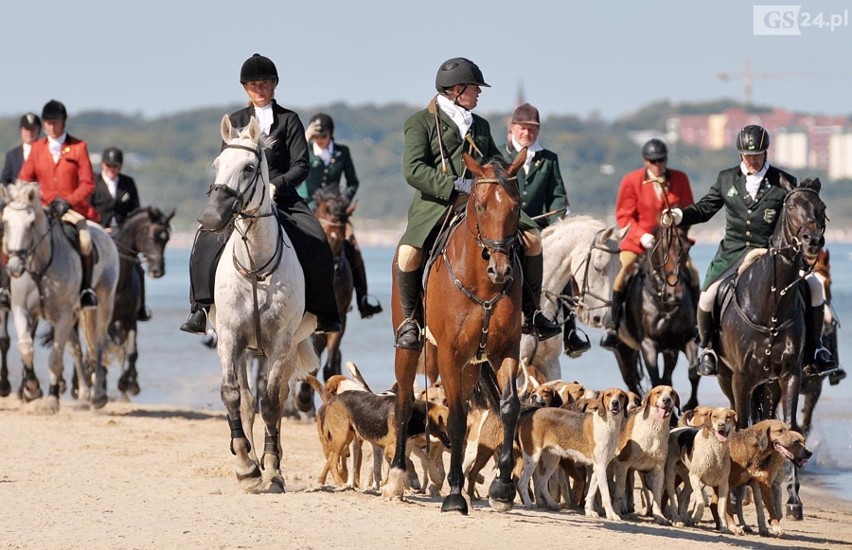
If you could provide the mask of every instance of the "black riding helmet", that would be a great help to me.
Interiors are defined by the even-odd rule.
[[[44,105],[41,118],[44,120],[48,120],[67,119],[67,112],[65,106],[61,102],[52,99]]]
[[[277,70],[273,62],[268,58],[257,53],[255,53],[243,63],[240,73],[240,82],[243,84],[250,81],[254,81],[279,80]]]
[[[435,84],[438,92],[442,92],[458,84],[475,85],[483,87],[491,87],[485,81],[481,70],[476,64],[465,58],[458,57],[447,60],[440,66],[436,76]]]
[[[644,159],[650,161],[657,161],[666,159],[668,155],[667,146],[662,140],[654,138],[645,143],[642,149],[642,154]]]
[[[743,154],[757,154],[762,153],[768,150],[770,143],[769,134],[765,129],[757,125],[748,125],[739,132],[737,138],[737,150]]]
[[[104,150],[102,157],[102,162],[109,166],[119,166],[123,164],[123,153],[120,149],[113,147],[109,147]]]
[[[317,113],[311,117],[310,121],[315,127],[318,135],[324,136],[327,135],[333,137],[334,129],[334,124],[332,118],[328,115],[324,113]]]

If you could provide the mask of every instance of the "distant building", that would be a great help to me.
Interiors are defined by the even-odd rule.
[[[852,177],[852,125],[846,118],[839,116],[821,116],[803,115],[780,109],[765,113],[749,113],[742,109],[728,109],[721,113],[706,115],[680,115],[669,119],[667,123],[667,134],[673,142],[681,142],[697,147],[716,150],[733,147],[738,130],[750,124],[762,125],[772,136],[772,144],[771,159],[783,167],[800,170],[809,168],[827,171],[831,180]]]

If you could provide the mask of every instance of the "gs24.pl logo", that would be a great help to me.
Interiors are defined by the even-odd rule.
[[[753,5],[753,35],[800,36],[804,31],[815,30],[828,30],[833,33],[837,29],[849,27],[849,10],[845,9],[834,13],[803,11],[801,5]]]

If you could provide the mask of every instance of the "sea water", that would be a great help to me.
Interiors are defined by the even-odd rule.
[[[216,352],[203,346],[200,338],[177,330],[188,314],[188,249],[175,248],[166,250],[166,276],[156,280],[146,278],[148,303],[153,312],[152,321],[140,323],[138,372],[141,393],[133,398],[134,402],[223,410],[219,392],[221,369]],[[363,321],[355,308],[348,315],[348,326],[341,346],[343,361],[354,361],[375,391],[388,389],[394,382],[393,357],[393,331],[390,318],[391,266],[394,249],[390,247],[365,247],[363,251],[371,293],[383,304],[385,312]],[[834,387],[824,381],[824,390],[816,410],[808,445],[815,453],[804,472],[829,487],[840,497],[852,500],[852,376]],[[593,329],[585,329],[593,344],[592,349],[576,359],[561,357],[563,379],[576,380],[591,388],[603,388],[623,385],[614,355],[596,345],[603,332]],[[832,291],[834,307],[840,320],[839,353],[841,361],[852,354],[852,245],[830,245],[833,283]],[[701,380],[698,398],[703,405],[729,406],[714,377]],[[715,252],[715,246],[698,244],[692,248],[692,257],[703,275]],[[681,354],[674,376],[674,387],[686,401],[690,388],[686,373],[686,360]],[[47,386],[46,348],[36,348],[36,369],[44,390]],[[20,360],[13,342],[10,358],[13,388],[17,389],[20,382]],[[109,395],[116,399],[117,368],[112,368],[108,375]],[[66,379],[70,380],[70,362],[66,356]],[[17,399],[14,393],[7,399]],[[11,320],[9,330],[14,333]]]

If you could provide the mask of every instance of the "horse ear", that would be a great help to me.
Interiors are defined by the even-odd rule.
[[[38,183],[30,183],[26,188],[26,193],[25,195],[28,200],[28,202],[36,206],[37,206],[40,201],[40,191]]]
[[[482,175],[483,171],[481,165],[475,161],[473,157],[466,152],[463,152],[463,160],[465,165],[474,175],[478,177]]]
[[[526,160],[527,154],[527,148],[525,147],[520,151],[512,164],[507,171],[508,177],[514,177],[523,166]]]
[[[231,122],[229,117],[226,113],[221,120],[220,127],[220,132],[223,142],[227,143],[231,140],[232,134],[232,127]]]
[[[780,183],[781,187],[788,191],[792,190],[793,186],[789,180],[782,174],[780,177]]]
[[[168,224],[174,216],[176,213],[176,208],[173,208],[170,213],[166,216],[165,221]]]
[[[799,187],[808,188],[813,190],[819,193],[821,190],[821,182],[818,177],[810,178],[811,177],[803,179],[799,184]]]
[[[254,143],[258,142],[261,134],[261,130],[258,121],[256,117],[252,116],[250,119],[248,127],[249,137]]]
[[[347,217],[351,217],[353,215],[358,203],[358,199],[354,199],[349,205],[346,209],[346,213]]]

